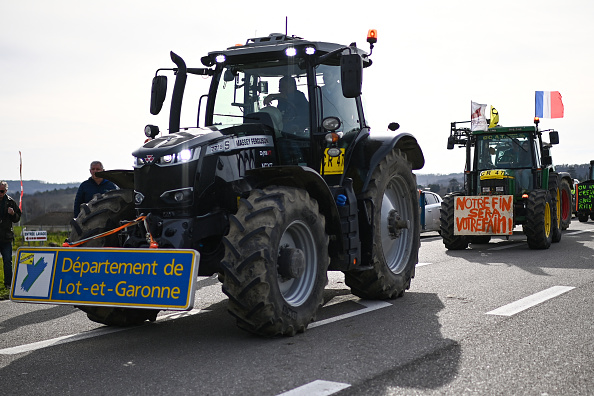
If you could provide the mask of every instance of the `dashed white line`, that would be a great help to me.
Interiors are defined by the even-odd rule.
[[[309,324],[308,328],[310,329],[345,319],[366,313],[379,309],[388,307],[393,305],[384,301],[366,300],[359,300],[354,302],[356,302],[366,307],[366,308],[334,317],[319,321],[314,322]]]
[[[427,266],[425,265],[429,265],[432,263],[418,263],[417,262],[416,267]]]
[[[511,316],[536,305],[574,289],[574,287],[566,286],[555,286],[521,299],[491,311],[486,314],[505,316]]]
[[[324,396],[331,395],[337,392],[352,386],[349,384],[329,381],[317,380],[312,382],[289,391],[282,393],[277,396]]]
[[[134,328],[135,327],[102,327],[92,330],[76,334],[64,336],[23,345],[8,348],[0,349],[0,355],[10,355],[28,352],[41,349],[48,347],[76,341],[127,330]],[[186,316],[190,316],[201,313],[210,312],[207,310],[194,309],[186,312],[176,312],[158,317],[156,321],[163,321],[175,319]]]
[[[567,237],[568,236],[572,236],[584,233],[589,233],[594,231],[594,230],[589,229],[587,230],[579,230],[566,232]]]
[[[517,247],[522,245],[525,241],[517,241],[519,242],[514,242],[500,246],[486,249],[488,250],[502,250]]]
[[[28,352],[62,344],[100,336],[131,329],[132,327],[123,328],[121,327],[103,327],[89,331],[55,338],[8,348],[0,349],[0,355],[10,355]],[[383,301],[363,300],[359,300],[354,301],[364,306],[365,308],[349,313],[312,323],[307,327],[312,328],[317,327],[359,315],[379,309],[391,306],[391,304]],[[157,321],[161,321],[172,320],[187,316],[197,315],[195,314],[210,312],[207,310],[194,309],[186,312],[175,312],[157,317]]]

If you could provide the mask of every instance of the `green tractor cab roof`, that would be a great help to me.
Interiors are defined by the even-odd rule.
[[[473,131],[472,133],[475,135],[480,135],[497,133],[498,134],[512,133],[525,132],[537,132],[537,126],[527,126],[505,127],[497,126],[484,131]]]

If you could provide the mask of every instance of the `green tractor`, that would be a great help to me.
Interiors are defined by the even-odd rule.
[[[590,163],[588,175],[588,180],[575,184],[575,212],[577,217],[580,222],[587,222],[589,218],[594,221],[594,159]]]
[[[464,191],[447,194],[441,207],[440,228],[445,247],[450,250],[465,250],[470,243],[488,243],[492,235],[510,236],[515,226],[522,225],[530,249],[548,249],[552,242],[560,242],[561,232],[569,227],[571,220],[571,192],[572,180],[569,174],[555,171],[550,150],[553,144],[559,144],[559,133],[553,130],[540,131],[538,127],[539,119],[535,118],[535,126],[505,127],[498,126],[484,131],[473,131],[469,128],[458,128],[459,121],[451,123],[451,130],[447,148],[452,149],[457,145],[466,149],[466,160],[464,176]],[[542,141],[542,132],[549,132],[549,143]]]

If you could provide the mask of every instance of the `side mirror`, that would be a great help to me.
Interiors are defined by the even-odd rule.
[[[455,138],[452,136],[450,136],[449,138],[448,136],[447,147],[448,150],[452,150],[454,148],[455,142]]]
[[[362,89],[363,62],[361,56],[357,54],[350,54],[348,55],[342,55],[340,62],[341,70],[341,79],[343,95],[347,98],[354,98],[361,95]]]
[[[559,144],[559,135],[557,131],[552,131],[550,132],[549,133],[549,140],[551,144]]]
[[[400,127],[400,125],[396,122],[391,122],[390,124],[389,122],[388,128],[389,130],[394,131],[398,130]]]
[[[235,77],[234,73],[231,70],[227,69],[226,69],[224,73],[223,78],[225,82],[229,82],[234,81]]]
[[[542,156],[542,165],[547,166],[552,165],[552,157],[550,153],[550,148],[551,148],[550,144],[545,144],[543,145]]]
[[[156,115],[161,111],[166,96],[167,88],[167,76],[155,76],[152,81],[150,112],[151,114]]]
[[[546,166],[552,165],[552,156],[548,155],[544,155],[542,159],[542,163],[545,167]]]

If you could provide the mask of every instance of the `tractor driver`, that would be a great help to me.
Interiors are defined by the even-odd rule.
[[[283,116],[283,129],[287,132],[302,132],[307,128],[309,120],[309,104],[304,93],[298,90],[295,79],[290,76],[284,76],[279,81],[279,93],[267,95],[264,99],[264,105],[268,106],[272,100],[278,100],[277,107],[281,112]]]

